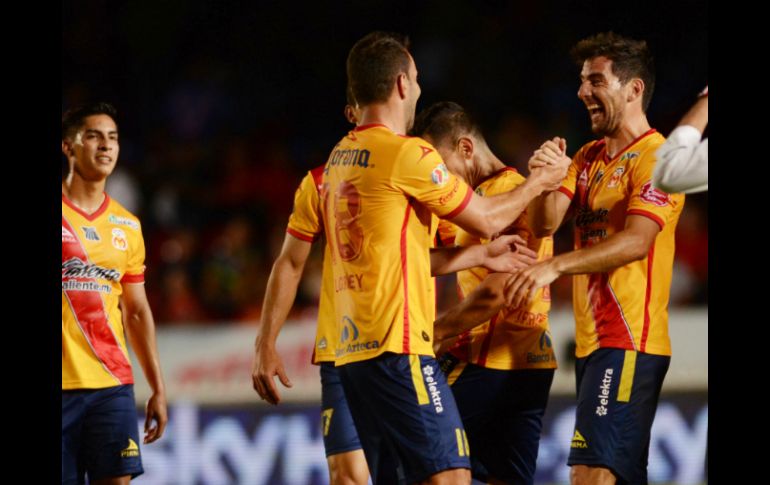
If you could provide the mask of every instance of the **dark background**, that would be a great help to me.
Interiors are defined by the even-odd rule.
[[[526,174],[526,160],[542,140],[558,135],[567,137],[569,154],[592,138],[587,112],[577,97],[579,69],[568,56],[569,48],[582,38],[605,29],[647,40],[656,58],[657,84],[648,116],[652,126],[667,135],[708,81],[708,10],[706,1],[648,2],[505,2],[501,1],[347,2],[207,2],[174,0],[154,2],[79,1],[62,3],[62,111],[84,101],[109,100],[118,107],[121,144],[119,167],[108,184],[108,191],[141,218],[147,247],[147,287],[158,323],[256,321],[270,267],[280,247],[295,188],[307,170],[324,163],[332,146],[349,127],[342,115],[345,98],[345,60],[352,43],[373,29],[397,31],[409,34],[423,92],[417,111],[438,100],[456,100],[476,115],[495,154]],[[673,305],[707,304],[708,264],[707,196],[689,196],[678,228]],[[309,262],[294,313],[313,312],[320,274],[319,251]],[[554,305],[570,305],[569,279],[554,284]],[[571,235],[568,228],[557,236],[556,252],[571,249]],[[452,301],[451,283],[443,283],[446,304]]]

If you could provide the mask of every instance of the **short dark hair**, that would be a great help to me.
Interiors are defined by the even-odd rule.
[[[348,106],[354,107],[357,105],[356,101],[352,93],[352,90],[349,85],[348,85],[346,89],[346,102]]]
[[[651,100],[655,85],[655,76],[654,61],[646,41],[627,38],[613,32],[605,32],[589,37],[578,42],[571,50],[571,55],[580,67],[587,60],[602,56],[612,61],[612,71],[624,85],[633,77],[637,77],[642,79],[645,85],[642,101],[642,109],[646,112]]]
[[[86,118],[93,115],[104,114],[110,116],[116,123],[117,111],[112,104],[105,102],[97,102],[95,103],[79,106],[66,111],[62,117],[62,140],[73,137],[82,126]]]
[[[413,135],[422,137],[429,136],[436,144],[449,143],[452,147],[456,146],[461,136],[470,134],[482,141],[485,141],[478,125],[468,112],[456,102],[443,101],[435,103],[422,111],[417,116],[412,131]]]
[[[377,102],[383,102],[387,100],[399,74],[408,73],[409,65],[409,40],[407,36],[400,34],[376,31],[368,34],[354,44],[349,53],[346,64],[349,89],[353,99],[361,106]]]

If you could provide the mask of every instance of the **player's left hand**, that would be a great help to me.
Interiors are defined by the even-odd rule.
[[[512,308],[516,308],[525,303],[531,303],[538,289],[551,283],[560,275],[552,263],[553,259],[549,259],[520,271],[508,280],[505,289],[505,297],[507,305]]]
[[[537,253],[528,247],[526,241],[518,235],[501,235],[485,245],[487,252],[484,267],[493,272],[505,272],[512,273],[528,267],[537,262]]]
[[[156,393],[151,396],[146,405],[146,416],[144,428],[145,435],[143,441],[144,444],[149,444],[159,439],[163,434],[168,421],[167,404],[164,393]],[[153,421],[155,425],[153,427]]]

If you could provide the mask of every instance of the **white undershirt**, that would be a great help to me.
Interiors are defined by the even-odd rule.
[[[668,193],[694,193],[708,190],[708,137],[701,142],[701,132],[693,126],[683,125],[675,128],[662,146],[657,151],[657,161],[653,175],[653,186]]]

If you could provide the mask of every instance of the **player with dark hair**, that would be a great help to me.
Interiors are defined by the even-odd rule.
[[[62,150],[69,163],[69,172],[62,185],[62,484],[83,484],[86,474],[92,485],[124,485],[143,472],[138,440],[132,371],[125,342],[123,320],[126,324],[125,331],[153,392],[146,406],[145,443],[151,443],[162,436],[167,422],[167,404],[156,344],[154,322],[144,287],[145,251],[139,220],[104,192],[105,182],[117,163],[119,148],[115,109],[106,102],[69,110],[62,119]],[[118,303],[123,303],[124,315]]]

